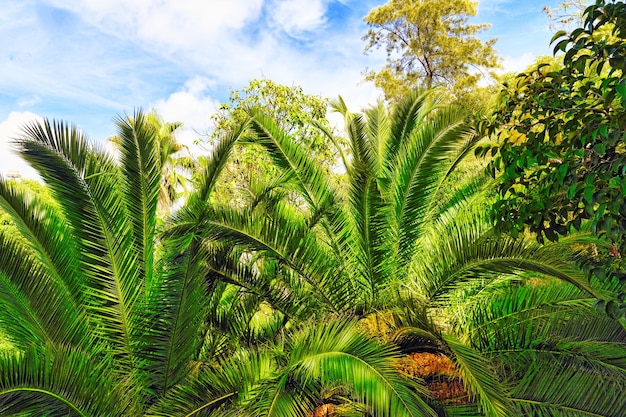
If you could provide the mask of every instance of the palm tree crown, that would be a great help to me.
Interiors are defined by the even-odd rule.
[[[568,341],[584,344],[589,336],[624,353],[624,328],[588,309],[594,296],[601,296],[611,288],[587,281],[573,261],[582,254],[572,248],[590,242],[584,234],[543,248],[529,237],[514,239],[494,234],[486,203],[489,197],[484,175],[449,189],[450,174],[473,149],[478,139],[465,122],[465,114],[457,108],[440,104],[434,91],[409,96],[390,111],[380,104],[360,114],[349,113],[341,98],[332,105],[345,117],[349,149],[342,157],[346,172],[338,187],[330,176],[321,171],[302,148],[272,120],[257,111],[247,123],[254,142],[263,146],[282,173],[272,182],[259,187],[255,201],[244,211],[216,207],[201,223],[205,241],[230,242],[232,261],[244,259],[255,270],[245,275],[220,267],[217,275],[226,282],[256,293],[283,316],[283,322],[293,327],[311,317],[318,321],[355,318],[385,341],[395,343],[406,352],[431,352],[454,361],[454,378],[463,382],[462,398],[429,399],[432,412],[471,415],[505,416],[528,413],[563,415],[611,415],[623,405],[619,395],[607,399],[604,388],[614,392],[621,384],[599,387],[592,385],[611,367],[618,381],[624,381],[624,368],[597,362],[572,348]],[[581,376],[574,384],[594,400],[582,401],[559,393],[561,366],[572,367],[571,375]],[[556,343],[559,360],[552,366],[539,347],[543,343]],[[579,332],[560,333],[558,324],[567,318],[578,325]],[[528,327],[505,326],[508,317],[524,316]],[[542,358],[543,368],[529,367],[530,358]],[[549,302],[540,296],[542,290],[553,295],[557,301]],[[603,328],[594,330],[588,320],[602,320]],[[484,342],[499,335],[499,348]],[[329,141],[338,142],[329,131],[323,130]],[[585,378],[588,366],[593,368],[593,378]],[[173,232],[183,236],[189,231],[183,227]],[[528,339],[519,339],[521,331],[526,331]]]

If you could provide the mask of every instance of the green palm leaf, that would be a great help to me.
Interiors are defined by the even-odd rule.
[[[487,416],[510,416],[513,409],[507,394],[503,388],[503,385],[490,365],[489,361],[477,351],[463,343],[453,336],[448,334],[442,334],[447,346],[451,351],[460,374],[466,388],[469,394],[478,397],[478,401],[481,407],[481,411]]]
[[[74,415],[82,417],[136,415],[137,410],[132,409],[133,393],[131,387],[125,386],[123,381],[111,377],[108,368],[112,365],[110,361],[99,362],[89,355],[75,349],[63,347],[48,351],[28,350],[16,356],[0,356],[0,399],[0,414],[5,415],[35,416],[48,415]]]
[[[132,224],[135,250],[138,255],[139,275],[146,278],[146,282],[151,282],[154,266],[154,243],[156,224],[156,212],[159,199],[162,164],[159,148],[155,146],[156,132],[154,126],[150,125],[143,113],[137,112],[131,117],[119,117],[116,121],[118,132],[121,169],[123,183],[126,188],[124,195],[127,199],[127,210]]]
[[[119,171],[111,158],[91,148],[78,130],[72,129],[61,123],[45,121],[41,124],[32,124],[26,127],[18,145],[21,153],[41,175],[51,189],[73,230],[81,269],[87,277],[85,285],[89,286],[89,310],[99,322],[98,331],[110,344],[115,345],[119,357],[128,367],[132,366],[134,351],[132,334],[134,330],[134,308],[141,288],[135,254],[132,242],[132,230],[126,211],[119,181]]]
[[[3,307],[0,312],[0,323],[14,344],[22,348],[70,343],[81,345],[94,342],[88,339],[89,331],[83,312],[68,295],[64,282],[59,282],[49,275],[48,270],[24,245],[23,241],[2,231],[0,235],[0,284],[0,303]]]
[[[436,414],[417,393],[425,394],[422,387],[400,377],[393,364],[397,354],[393,348],[367,338],[356,329],[354,322],[332,322],[307,328],[295,334],[290,344],[290,352],[284,369],[273,378],[271,384],[256,392],[250,414],[258,416],[302,416],[310,414],[319,400],[320,387],[340,383],[344,385],[356,401],[364,404],[371,415],[378,416],[435,416]]]
[[[268,117],[256,111],[249,125],[254,135],[253,141],[263,146],[272,158],[276,165],[285,171],[293,173],[297,179],[297,183],[308,204],[316,210],[329,206],[334,201],[335,197],[322,172],[300,146],[292,140]]]

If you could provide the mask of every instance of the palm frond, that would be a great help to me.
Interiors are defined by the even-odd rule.
[[[512,405],[505,391],[502,383],[486,358],[477,351],[466,345],[450,334],[443,334],[443,338],[454,356],[454,360],[457,366],[465,387],[469,394],[477,397],[482,411],[486,416],[493,416],[506,417],[510,416],[513,409]]]
[[[443,215],[420,243],[421,247],[429,249],[419,253],[421,263],[413,265],[416,279],[417,291],[432,301],[442,301],[455,288],[472,279],[493,279],[504,274],[515,275],[531,272],[553,277],[569,282],[590,294],[596,295],[601,294],[601,290],[591,287],[586,277],[572,262],[573,251],[568,243],[558,243],[541,247],[529,236],[521,237],[517,239],[496,235],[487,222],[481,209],[479,205],[471,210],[453,211]]]
[[[375,160],[375,172],[379,178],[385,178],[389,176],[384,170],[384,159],[387,142],[391,127],[389,117],[387,110],[381,102],[377,105],[365,110],[366,128],[367,149],[372,153]]]
[[[144,328],[148,330],[142,338],[142,347],[143,369],[150,377],[149,386],[157,395],[162,395],[183,379],[189,371],[189,363],[194,360],[200,345],[199,337],[204,319],[206,288],[204,281],[203,251],[198,241],[193,242],[181,252],[177,244],[169,244],[166,240],[163,250],[163,256],[155,276],[155,284],[151,288],[146,300],[146,305],[142,309],[145,315]]]
[[[453,109],[446,108],[440,110],[411,132],[411,139],[399,149],[393,167],[393,177],[392,198],[395,220],[395,231],[399,253],[404,264],[408,263],[414,254],[415,243],[423,231],[424,226],[430,220],[428,216],[439,188],[451,168],[463,152],[465,138],[468,133],[468,128],[464,121],[463,114]]]
[[[392,171],[394,162],[399,154],[401,148],[406,146],[414,132],[424,122],[426,118],[437,106],[437,99],[435,91],[430,90],[428,91],[413,91],[397,104],[393,111],[390,135],[386,143],[386,148],[384,160],[386,165],[387,170]]]
[[[423,387],[401,377],[394,367],[398,354],[393,347],[368,339],[358,331],[354,322],[336,322],[306,326],[289,338],[285,346],[286,352],[280,354],[274,359],[280,367],[263,378],[251,389],[244,407],[245,415],[290,417],[311,415],[316,408],[324,403],[323,392],[327,389],[341,389],[342,395],[335,399],[338,408],[353,416],[365,412],[369,415],[378,416],[436,416],[434,412],[419,395],[426,395]]]
[[[122,179],[126,189],[123,195],[126,197],[127,210],[133,227],[133,237],[139,272],[140,276],[145,278],[147,282],[151,282],[154,266],[154,244],[156,224],[156,212],[159,199],[162,166],[159,151],[159,144],[154,126],[149,124],[143,112],[139,111],[132,116],[119,117],[115,120],[118,131],[119,145]]]
[[[135,415],[139,411],[133,408],[133,389],[122,381],[115,378],[109,373],[111,361],[99,362],[84,352],[71,348],[60,347],[46,351],[28,350],[15,356],[4,355],[0,357],[0,414],[5,415],[35,416],[48,415],[75,415],[83,417]]]
[[[626,388],[626,373],[623,368],[624,346],[580,343],[576,346],[587,351],[582,356],[580,351],[570,350],[574,345],[555,346],[545,350],[529,350],[517,356],[526,356],[524,373],[512,390],[512,398],[522,410],[534,409],[538,415],[547,415],[550,411],[557,415],[568,415],[585,416],[589,415],[610,416],[622,415],[626,402],[622,394]],[[605,352],[589,352],[590,347],[608,350]]]
[[[43,348],[47,344],[58,345],[67,343],[79,346],[86,344],[96,343],[85,319],[84,311],[78,306],[62,281],[56,280],[32,252],[28,250],[23,241],[1,230],[0,235],[0,303],[3,307],[0,312],[0,324],[13,344],[20,348],[37,347]]]
[[[71,300],[76,309],[82,300],[82,286],[84,282],[84,278],[76,263],[77,256],[75,244],[71,238],[72,233],[63,217],[56,207],[35,195],[17,187],[13,184],[0,179],[0,206],[10,217],[23,237],[23,243],[30,248],[51,276],[60,286],[64,287],[64,296]]]
[[[211,194],[214,190],[219,177],[224,168],[235,145],[244,135],[249,124],[249,120],[245,120],[218,142],[213,150],[210,158],[206,164],[203,172],[201,175],[196,188],[196,192],[190,197],[190,201],[198,201],[200,205],[206,205]]]
[[[426,395],[423,387],[400,377],[394,366],[398,353],[393,347],[382,345],[376,341],[365,337],[357,330],[353,322],[333,322],[319,325],[296,336],[289,360],[289,367],[296,373],[305,378],[319,379],[324,384],[342,382],[347,385],[357,401],[364,402],[370,413],[376,416],[436,416],[430,406],[417,394]]]
[[[254,142],[262,145],[269,154],[276,165],[284,171],[293,173],[304,198],[313,209],[319,209],[331,205],[335,198],[334,192],[329,184],[322,170],[318,167],[301,146],[294,141],[270,118],[256,111],[250,125],[252,131],[254,135]]]
[[[142,288],[138,278],[137,258],[133,249],[131,224],[124,203],[119,171],[114,161],[103,152],[99,152],[88,145],[81,132],[62,123],[46,121],[40,124],[34,123],[24,128],[24,135],[17,143],[22,155],[39,173],[49,187],[62,209],[65,217],[71,226],[79,258],[79,267],[86,277],[85,286],[89,288],[87,304],[92,318],[98,321],[97,331],[115,348],[118,358],[131,368],[134,354],[133,338],[136,300]]]
[[[624,406],[622,398],[618,393],[626,382],[626,333],[618,322],[601,313],[591,309],[592,298],[583,291],[568,283],[555,281],[543,285],[539,283],[513,286],[504,286],[480,295],[478,302],[465,304],[465,320],[472,322],[465,329],[470,341],[496,363],[511,389],[512,400],[519,412],[537,415],[576,416],[600,415],[604,416],[619,415]]]
[[[241,352],[230,359],[216,364],[200,364],[199,369],[180,385],[170,390],[168,394],[146,412],[146,417],[215,416],[229,415],[228,410],[233,411],[246,401],[249,392],[261,378],[267,375],[269,366],[268,357],[253,353],[247,353]]]
[[[388,256],[387,248],[388,236],[388,218],[382,190],[385,186],[380,184],[386,180],[378,177],[380,167],[378,161],[377,150],[378,144],[373,144],[374,140],[370,138],[367,120],[363,115],[357,115],[346,113],[346,127],[352,150],[352,162],[349,170],[348,187],[348,208],[349,221],[344,221],[345,226],[342,232],[348,235],[348,247],[351,251],[354,267],[353,276],[361,283],[365,297],[366,309],[371,308],[371,304],[377,299],[377,294],[381,286],[390,280],[389,276],[394,270],[392,265],[393,259]],[[384,138],[379,139],[384,142]]]
[[[303,284],[320,303],[333,311],[341,311],[350,302],[345,298],[355,295],[346,287],[353,284],[342,279],[336,260],[328,254],[328,249],[317,242],[317,237],[308,227],[304,219],[291,215],[287,212],[278,212],[271,218],[253,213],[246,214],[226,208],[213,211],[211,218],[202,223],[202,228],[207,239],[214,240],[226,239],[232,244],[241,245],[254,253],[260,252],[265,256],[279,260],[298,274]]]
[[[280,262],[263,257],[252,257],[250,253],[235,248],[210,246],[207,250],[207,259],[209,266],[208,280],[213,283],[217,281],[231,284],[242,289],[248,294],[253,294],[261,300],[268,303],[287,317],[304,319],[312,314],[317,306],[311,300],[305,301],[308,294],[307,289],[302,286],[289,268],[284,268]]]

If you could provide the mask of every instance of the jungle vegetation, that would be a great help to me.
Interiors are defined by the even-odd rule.
[[[46,120],[25,126],[15,146],[41,177],[42,184],[0,178],[0,350],[0,416],[140,417],[138,416],[363,416],[612,417],[626,415],[626,329],[624,325],[623,214],[608,200],[624,197],[623,54],[624,2],[599,0],[584,12],[585,24],[580,30],[557,36],[556,50],[566,52],[562,65],[510,77],[490,112],[476,116],[447,79],[438,84],[436,73],[407,76],[403,93],[354,113],[341,97],[327,101],[269,81],[255,81],[221,107],[209,157],[178,158],[177,125],[140,110],[117,117],[113,154],[88,140],[81,131],[64,122]],[[335,132],[325,119],[327,109],[343,117],[344,130]],[[540,204],[555,197],[549,208]]]

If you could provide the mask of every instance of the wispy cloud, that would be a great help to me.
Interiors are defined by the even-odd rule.
[[[20,107],[29,107],[33,106],[41,101],[41,98],[37,95],[32,95],[32,96],[18,100],[17,105]]]
[[[253,78],[268,78],[287,85],[302,85],[307,93],[331,97],[341,94],[354,110],[375,101],[379,94],[372,85],[361,83],[363,68],[381,68],[385,59],[384,52],[364,56],[361,36],[367,29],[361,18],[371,9],[385,0],[176,0],[19,0],[3,5],[0,24],[0,119],[7,117],[12,110],[27,109],[34,113],[66,119],[77,123],[95,138],[102,139],[113,133],[111,119],[115,114],[139,107],[157,107],[165,117],[183,121],[190,128],[204,128],[199,120],[209,121],[208,113],[220,102],[227,101],[229,89],[241,89]],[[493,29],[485,34],[485,38],[500,37],[499,49],[504,58],[537,55],[536,47],[549,39],[538,22],[546,23],[540,11],[543,0],[481,0],[479,21],[494,23]],[[490,13],[485,4],[495,10],[506,7],[508,14]]]
[[[535,61],[536,57],[533,53],[525,53],[521,55],[516,57],[505,57],[503,61],[503,69],[501,72],[505,73],[509,72],[518,73],[523,71]]]

